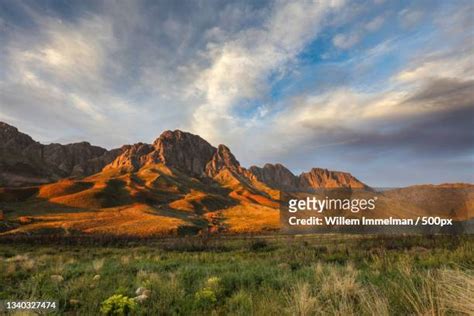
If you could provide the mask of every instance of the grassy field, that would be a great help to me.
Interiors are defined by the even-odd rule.
[[[121,244],[96,246],[84,245],[62,245],[0,244],[0,299],[28,300],[55,299],[61,304],[58,314],[77,315],[93,315],[115,311],[122,306],[133,315],[406,315],[410,314],[429,315],[474,315],[474,238],[469,236],[461,237],[440,236],[432,237],[376,237],[323,235],[317,236],[213,240],[191,239],[174,239],[150,242],[125,242]]]

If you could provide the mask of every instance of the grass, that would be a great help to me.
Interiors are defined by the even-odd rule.
[[[58,314],[93,315],[112,307],[115,299],[121,304],[128,304],[127,298],[137,297],[137,288],[148,292],[135,300],[131,309],[133,315],[379,315],[474,315],[474,240],[471,236],[457,237],[452,236],[379,238],[359,236],[314,236],[276,237],[253,239],[240,238],[220,240],[206,240],[191,238],[143,242],[125,242],[120,245],[84,246],[14,244],[0,244],[0,299],[57,299],[60,303]]]

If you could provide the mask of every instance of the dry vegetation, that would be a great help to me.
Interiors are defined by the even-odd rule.
[[[0,245],[0,299],[57,299],[61,305],[58,314],[79,315],[96,315],[120,303],[130,304],[134,315],[417,315],[474,315],[474,257],[472,237],[439,236],[435,237],[377,238],[325,235],[323,236],[285,237],[262,239],[232,239],[222,240],[178,239],[142,244],[125,243],[120,246],[66,246]]]

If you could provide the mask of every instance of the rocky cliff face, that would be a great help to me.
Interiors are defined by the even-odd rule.
[[[265,164],[263,168],[253,166],[249,168],[250,172],[260,181],[274,188],[283,189],[296,189],[299,182],[297,177],[289,170],[284,166],[280,164]]]
[[[64,177],[79,177],[93,174],[103,170],[119,169],[125,172],[135,172],[147,164],[162,163],[169,167],[180,171],[190,176],[213,178],[223,170],[227,170],[244,181],[256,180],[276,189],[287,190],[302,190],[322,188],[368,188],[367,186],[348,173],[316,168],[297,176],[281,164],[267,164],[262,168],[253,166],[248,169],[243,168],[226,145],[220,145],[216,148],[200,137],[180,130],[163,132],[152,144],[139,143],[132,145],[125,145],[121,148],[109,151],[103,148],[92,145],[86,142],[64,145],[57,144],[43,145],[35,141],[29,136],[20,132],[15,128],[4,123],[0,123],[0,186],[20,185],[35,183],[49,182]]]
[[[18,131],[18,129],[3,122],[0,122],[0,148],[9,148],[13,150],[22,150],[32,145],[37,144],[31,137],[25,134]]]
[[[74,176],[77,177],[93,174],[98,172],[118,155],[119,150],[115,150],[109,151],[103,148],[84,142],[65,145],[57,144],[44,145],[35,141],[29,136],[18,131],[18,129],[0,121],[0,186],[12,186],[50,182],[61,178]]]
[[[357,179],[349,173],[336,171],[330,171],[326,169],[316,168],[312,168],[309,172],[305,172],[300,175],[298,180],[298,187],[302,189],[332,188],[339,188],[341,187],[346,188],[359,189],[368,188],[366,185]]]
[[[56,167],[65,175],[78,176],[88,175],[98,172],[116,156],[117,150],[110,152],[103,148],[96,146],[94,146],[87,142],[77,143],[64,145],[58,144],[42,145],[42,160],[46,165]]]
[[[367,186],[348,173],[316,168],[297,176],[281,164],[265,164],[263,168],[253,166],[248,169],[243,168],[228,147],[222,144],[215,148],[199,136],[177,130],[173,131],[166,131],[151,145],[141,143],[122,147],[122,154],[104,169],[119,168],[126,168],[131,171],[135,171],[148,163],[161,163],[193,176],[214,178],[221,170],[227,169],[240,178],[255,179],[273,188],[284,190],[303,190],[323,188],[368,188]]]
[[[241,174],[245,173],[245,169],[240,166],[240,164],[227,146],[223,145],[219,145],[214,154],[211,160],[207,163],[206,168],[206,174],[211,177],[215,176],[222,170],[226,168],[231,171]]]
[[[117,168],[125,169],[131,172],[137,171],[142,167],[148,164],[161,163],[186,173],[192,176],[204,176],[206,172],[206,165],[210,162],[218,150],[199,136],[177,130],[175,131],[165,131],[156,139],[152,145],[141,143],[123,146],[121,150],[121,154],[111,163],[104,168],[107,170]]]
[[[304,172],[297,176],[281,164],[267,164],[262,168],[253,166],[249,169],[258,180],[273,188],[284,190],[294,190],[292,191],[326,188],[341,188],[364,189],[370,188],[349,173],[336,171],[330,171],[326,169],[316,168],[311,169],[309,172]]]
[[[159,159],[166,165],[197,176],[204,175],[206,166],[216,152],[216,148],[211,145],[199,136],[177,130],[173,131],[166,131],[155,141],[153,145],[158,154]]]
[[[120,148],[120,153],[111,163],[104,167],[104,170],[117,169],[121,169],[125,171],[132,172],[136,171],[149,162],[154,158],[149,154],[153,153],[154,149],[153,145],[142,143],[138,143],[133,145],[125,145]]]

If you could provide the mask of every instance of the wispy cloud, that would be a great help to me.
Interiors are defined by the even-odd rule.
[[[371,20],[365,24],[365,27],[367,30],[372,32],[377,30],[383,25],[385,21],[385,17],[383,15],[379,15]]]
[[[35,1],[0,1],[0,112],[0,117],[45,142],[86,140],[109,148],[138,141],[151,142],[162,130],[179,128],[195,132],[215,143],[227,143],[245,165],[267,161],[283,162],[296,171],[314,166],[349,170],[370,183],[381,184],[391,175],[401,184],[414,183],[424,178],[433,181],[468,180],[457,165],[465,166],[473,150],[473,136],[469,128],[473,108],[474,40],[471,2],[460,0],[432,5],[426,2],[408,4],[378,1],[305,1],[173,2],[167,1],[71,2],[66,5],[53,4],[47,7]],[[398,172],[406,160],[411,160],[418,178],[409,172],[403,179]],[[437,178],[430,174],[435,165],[452,168]],[[394,173],[381,171],[384,165],[392,166]],[[449,153],[452,165],[439,157]]]
[[[268,77],[275,72],[283,72],[305,46],[310,41],[317,35],[328,13],[341,7],[343,1],[329,1],[325,2],[279,2],[272,9],[261,26],[242,29],[228,40],[217,46],[211,46],[207,53],[210,65],[197,80],[196,85],[205,97],[205,102],[199,106],[194,113],[193,129],[204,136],[216,140],[216,133],[234,133],[243,124],[232,115],[232,109],[244,100],[258,98],[268,91]]]

